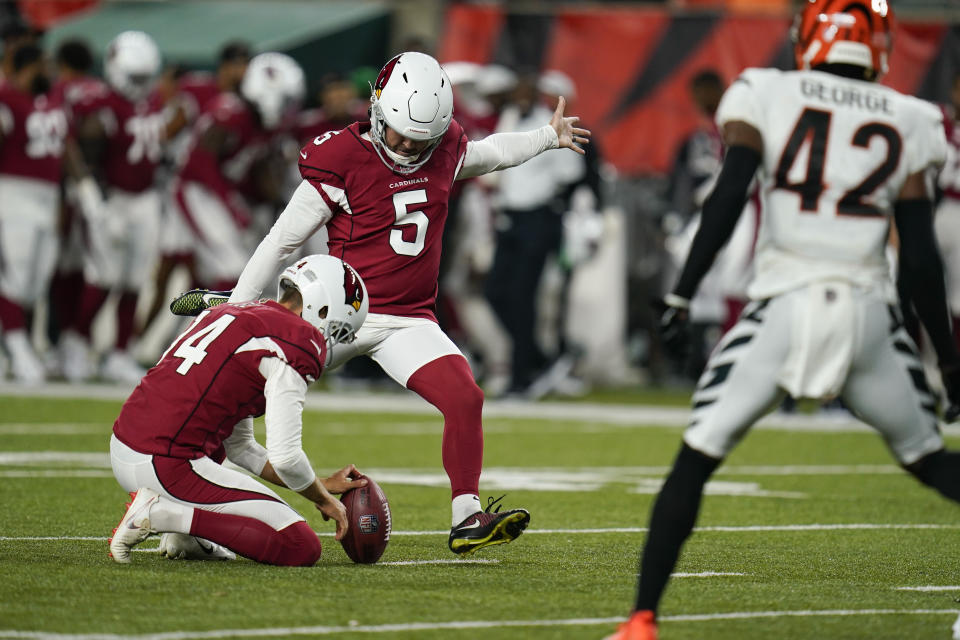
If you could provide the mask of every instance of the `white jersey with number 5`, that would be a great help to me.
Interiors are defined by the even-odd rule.
[[[763,137],[764,153],[758,173],[764,210],[757,242],[755,276],[747,292],[752,299],[768,298],[817,281],[838,280],[878,290],[890,300],[895,298],[885,254],[894,203],[908,175],[941,165],[947,152],[941,113],[935,106],[874,83],[850,79],[818,71],[781,71],[773,69],[748,69],[727,89],[716,115],[719,126],[738,120],[755,127]]]

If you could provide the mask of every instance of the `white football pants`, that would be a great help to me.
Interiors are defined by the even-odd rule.
[[[794,351],[805,343],[797,337],[810,328],[797,325],[802,322],[815,324],[824,314],[810,313],[807,287],[774,298],[748,304],[737,323],[716,346],[694,392],[692,419],[683,439],[689,446],[711,457],[724,459],[756,421],[781,401],[786,393],[781,383],[786,362],[804,361],[811,376],[822,372],[823,367],[840,374],[839,396],[858,418],[877,430],[900,463],[907,465],[943,447],[932,393],[928,387],[916,347],[899,320],[899,312],[879,297],[853,289],[850,319],[839,326],[812,327],[834,342],[838,335],[846,342],[848,357],[837,365],[836,352]]]

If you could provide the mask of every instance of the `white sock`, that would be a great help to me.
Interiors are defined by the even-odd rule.
[[[161,532],[172,532],[189,534],[194,512],[194,508],[174,502],[161,496],[150,509],[149,517],[152,529]]]
[[[462,494],[452,499],[452,526],[456,526],[475,513],[482,510],[480,500],[477,495],[467,494]]]

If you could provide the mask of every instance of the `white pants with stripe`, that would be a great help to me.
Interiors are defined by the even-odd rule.
[[[359,355],[367,355],[380,365],[389,376],[404,387],[416,371],[430,362],[446,355],[463,355],[458,348],[436,323],[429,319],[404,317],[372,313],[367,316],[353,343],[335,345],[332,350],[329,368],[334,368]]]
[[[795,361],[796,323],[804,319],[808,298],[806,289],[800,289],[771,299],[749,304],[734,327],[728,332],[714,350],[694,392],[692,420],[683,438],[689,446],[709,456],[724,459],[756,421],[779,403],[786,394],[779,382],[786,362]],[[847,337],[852,346],[839,394],[849,409],[860,419],[878,431],[901,464],[908,465],[944,446],[935,412],[935,400],[927,385],[916,347],[899,320],[899,312],[878,296],[854,290],[851,321],[844,325],[854,334]],[[826,326],[825,336],[832,330]]]
[[[246,474],[227,468],[207,457],[186,461],[151,455],[135,451],[112,435],[110,443],[111,462],[115,477],[125,491],[134,492],[141,488],[149,488],[178,503],[194,508],[257,519],[278,531],[305,519],[270,489]]]

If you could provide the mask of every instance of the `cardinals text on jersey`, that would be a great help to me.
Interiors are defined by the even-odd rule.
[[[369,123],[355,123],[343,130],[318,136],[301,151],[300,169],[302,176],[314,186],[334,214],[327,224],[329,253],[342,258],[356,268],[366,284],[370,298],[370,312],[433,319],[444,226],[447,218],[449,194],[466,149],[467,140],[460,125],[454,120],[426,165],[409,174],[400,175],[390,170],[380,159],[369,140],[362,135],[369,130]]]

